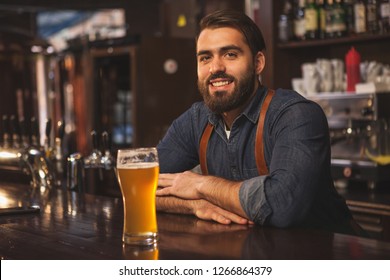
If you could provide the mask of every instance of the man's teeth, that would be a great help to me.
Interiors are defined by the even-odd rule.
[[[216,87],[224,86],[229,84],[229,81],[220,81],[212,83],[213,86]]]

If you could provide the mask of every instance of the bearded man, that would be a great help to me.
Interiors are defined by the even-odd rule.
[[[301,227],[320,228],[343,233],[356,233],[350,224],[355,224],[343,198],[339,196],[334,187],[330,167],[330,144],[327,120],[321,108],[292,90],[281,89],[273,90],[261,84],[259,77],[265,66],[265,43],[261,32],[255,23],[243,13],[232,11],[218,11],[202,18],[196,43],[198,87],[204,101],[196,103],[173,122],[167,133],[158,145],[160,168],[159,185],[156,202],[157,210],[172,213],[192,214],[201,219],[212,220],[224,224],[230,223],[267,225],[278,227]],[[200,175],[192,170],[199,164],[202,171]]]

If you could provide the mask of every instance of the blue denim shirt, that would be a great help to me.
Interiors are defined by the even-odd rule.
[[[306,225],[313,227],[324,227],[337,231],[346,231],[344,226],[351,217],[344,200],[337,193],[333,185],[330,168],[330,144],[327,120],[322,110],[317,104],[306,99],[294,91],[277,89],[266,115],[263,135],[265,159],[269,170],[269,175],[259,176],[256,165],[254,150],[257,124],[261,107],[267,88],[261,87],[257,92],[252,101],[236,119],[232,125],[229,139],[227,138],[223,121],[220,115],[213,114],[202,102],[195,103],[192,107],[173,122],[167,133],[158,146],[160,173],[174,173],[192,169],[199,164],[199,145],[202,134],[207,122],[214,124],[214,130],[209,140],[207,152],[207,165],[209,174],[236,181],[243,181],[239,194],[242,207],[250,219],[261,225],[267,224],[279,227]]]

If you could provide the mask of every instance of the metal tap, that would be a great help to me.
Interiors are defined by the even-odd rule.
[[[92,153],[84,159],[84,164],[85,168],[101,168],[103,167],[102,162],[102,154],[98,147],[98,135],[96,131],[94,129],[91,133],[91,135],[93,147]]]
[[[101,159],[102,164],[105,169],[108,170],[112,169],[114,167],[115,163],[115,158],[112,156],[111,151],[111,145],[109,133],[106,131],[105,130],[102,134],[103,151],[103,155]]]
[[[3,116],[3,144],[0,148],[0,169],[16,171],[20,171],[32,177],[30,183],[35,187],[51,188],[54,183],[54,174],[48,160],[45,155],[45,153],[42,148],[34,143],[34,142],[27,147],[22,145],[16,124],[16,120],[14,117],[9,119],[13,121],[8,124],[8,117]],[[8,128],[10,123],[12,132],[11,134]],[[34,120],[32,120],[32,125],[35,125]],[[12,145],[10,139],[12,133]]]

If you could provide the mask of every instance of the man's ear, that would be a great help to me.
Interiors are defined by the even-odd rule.
[[[256,55],[255,58],[255,66],[256,74],[259,75],[260,75],[263,70],[265,66],[265,57],[263,53],[259,51]]]

